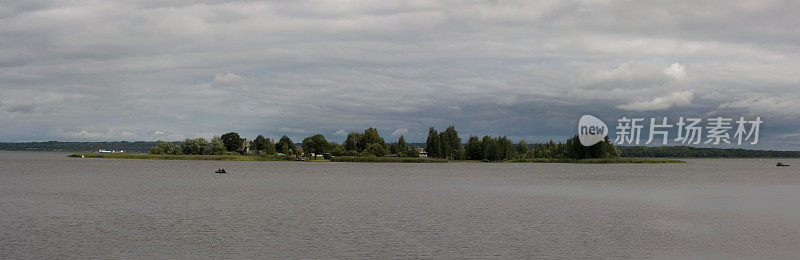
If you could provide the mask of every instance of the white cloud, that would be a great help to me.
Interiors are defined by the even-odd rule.
[[[232,73],[229,73],[225,74],[217,74],[214,76],[214,80],[213,85],[216,86],[236,86],[242,83],[243,82],[243,78],[239,75]]]
[[[670,76],[672,80],[680,82],[680,81],[684,81],[688,79],[688,77],[684,67],[678,63],[674,63],[669,66],[663,70],[665,75]]]
[[[632,74],[628,63],[622,63],[616,68],[612,70],[599,70],[593,73],[589,78],[589,83],[615,82],[626,82],[632,80]]]
[[[347,136],[348,134],[348,132],[343,129],[341,129],[337,131],[333,134],[335,135],[340,136]]]
[[[391,134],[392,137],[399,137],[401,135],[407,135],[409,131],[405,128],[402,128],[394,130]]]
[[[215,136],[217,135],[221,135],[218,133],[196,133],[194,136],[194,138],[203,138],[209,141]]]
[[[756,116],[769,117],[787,116],[800,117],[800,98],[789,96],[782,96],[778,97],[763,97],[749,98],[721,104],[716,108],[721,109],[745,109],[749,113]]]
[[[683,106],[690,105],[694,96],[693,92],[689,91],[678,91],[662,97],[658,97],[651,100],[638,102],[633,102],[623,105],[619,105],[618,108],[624,110],[642,111],[661,110],[665,110],[673,107],[674,106]]]
[[[143,138],[141,136],[133,132],[129,131],[113,129],[108,129],[104,131],[100,131],[91,129],[82,129],[78,131],[66,131],[62,129],[57,129],[58,134],[62,137],[68,140],[85,140],[98,141],[121,140],[140,140]]]
[[[66,131],[63,133],[65,137],[71,138],[90,139],[97,139],[106,138],[107,134],[106,133],[98,132],[90,132],[86,130],[82,130],[77,132],[72,132]]]
[[[310,131],[304,129],[294,128],[284,127],[279,128],[280,133],[281,132],[288,133],[310,133]]]

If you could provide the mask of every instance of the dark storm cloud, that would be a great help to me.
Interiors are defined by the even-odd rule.
[[[340,133],[375,126],[386,136],[402,131],[412,141],[423,141],[428,126],[454,125],[464,134],[502,134],[517,138],[544,140],[570,135],[579,116],[591,112],[610,122],[623,115],[660,116],[698,115],[759,116],[769,120],[764,143],[785,148],[800,147],[800,94],[796,94],[800,35],[796,1],[378,1],[11,1],[0,3],[0,117],[4,118],[0,139],[6,141],[37,140],[151,140],[205,136],[235,130],[251,137],[259,133],[271,136],[287,135],[298,138],[319,132],[334,140],[343,138]]]

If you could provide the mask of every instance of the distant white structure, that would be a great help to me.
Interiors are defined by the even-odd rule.
[[[124,153],[124,150],[111,150],[103,149],[99,149],[98,152],[101,153]]]
[[[422,158],[427,158],[428,156],[428,154],[426,150],[424,149],[420,149],[418,153],[419,157]]]

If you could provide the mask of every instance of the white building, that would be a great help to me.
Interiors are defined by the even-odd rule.
[[[428,154],[426,150],[424,149],[419,149],[418,153],[420,158],[427,158],[428,156]]]

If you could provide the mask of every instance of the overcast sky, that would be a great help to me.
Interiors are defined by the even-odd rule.
[[[300,138],[319,132],[334,141],[342,141],[344,133],[375,126],[390,141],[403,134],[412,141],[424,141],[429,125],[442,129],[452,124],[463,135],[504,135],[533,142],[574,135],[579,116],[593,113],[613,127],[619,117],[716,116],[762,118],[761,147],[800,150],[800,4],[796,1],[446,1],[193,1],[189,0],[95,1],[3,0],[0,9],[0,141],[178,140],[236,131],[249,139],[259,134]]]

